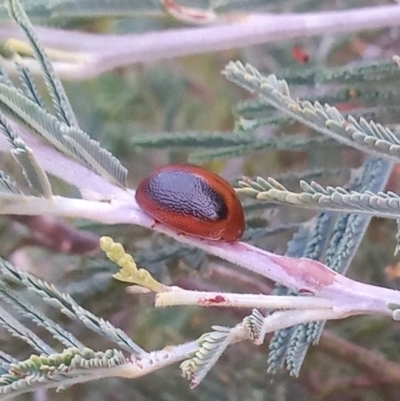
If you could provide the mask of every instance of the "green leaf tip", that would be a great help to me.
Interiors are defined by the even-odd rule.
[[[138,269],[136,264],[132,256],[126,253],[121,243],[115,243],[111,237],[101,237],[100,242],[100,247],[109,259],[115,263],[121,268],[119,272],[113,275],[114,278],[120,281],[131,283],[138,285],[156,293],[168,291],[168,287],[155,280],[147,270],[143,269]]]

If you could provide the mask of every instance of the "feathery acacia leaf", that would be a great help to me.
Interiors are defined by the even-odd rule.
[[[36,159],[31,149],[26,146],[23,140],[20,139],[14,131],[4,116],[0,112],[0,129],[4,134],[10,143],[11,145],[11,152],[22,168],[23,173],[30,186],[46,198],[50,199],[52,195],[51,186],[46,173]]]
[[[77,156],[64,140],[61,131],[62,124],[57,120],[57,118],[50,114],[24,95],[14,87],[10,87],[4,84],[0,83],[0,106],[6,113],[9,109],[13,113],[12,118],[17,117],[19,121],[32,130],[40,135],[47,140],[56,148],[63,153],[76,158]],[[4,110],[3,106],[7,108]]]
[[[325,212],[321,212],[311,222],[305,223],[293,237],[288,246],[286,256],[297,257],[304,257],[321,261],[329,242],[332,227],[335,221],[336,217],[333,213]],[[281,330],[275,333],[269,345],[270,352],[268,358],[268,373],[274,373],[281,369],[286,361],[288,368],[292,374],[297,375],[299,370],[293,369],[302,366],[298,361],[302,358],[298,353],[297,345],[300,345],[301,351],[305,355],[307,348],[304,343],[308,344],[308,338],[304,339],[301,336],[304,330],[308,331],[308,325],[300,325]],[[277,295],[298,295],[298,292],[286,288],[279,285],[274,289],[273,293]]]
[[[29,41],[37,60],[40,63],[47,88],[52,99],[58,116],[62,122],[69,126],[79,127],[74,113],[62,84],[55,72],[51,63],[43,47],[39,41],[33,29],[33,27],[21,5],[19,0],[8,0],[9,11],[11,16],[21,28]]]
[[[30,73],[28,68],[22,64],[18,63],[15,63],[17,69],[19,73],[20,80],[23,87],[28,98],[34,102],[39,106],[44,109],[46,109],[44,102],[36,86],[33,78]]]
[[[17,139],[15,143],[16,148],[12,149],[12,153],[14,157],[18,162],[22,168],[24,176],[31,187],[38,192],[47,199],[51,199],[52,195],[52,191],[50,182],[46,173],[44,169],[40,165],[30,148],[26,147],[22,140]]]
[[[125,186],[127,171],[117,159],[80,129],[73,111],[60,80],[55,73],[51,63],[38,39],[28,18],[18,0],[8,0],[9,11],[11,16],[22,28],[29,41],[37,59],[41,66],[46,84],[53,101],[59,120],[47,112],[44,104],[26,67],[17,66],[24,87],[27,93],[27,97],[14,87],[10,87],[7,80],[0,84],[0,106],[4,112],[9,113],[20,122],[41,135],[60,151],[69,156],[74,157],[97,173],[110,181]]]
[[[121,330],[115,327],[109,322],[94,315],[80,306],[67,294],[60,293],[55,286],[51,285],[44,281],[35,277],[29,273],[20,271],[8,262],[0,259],[0,272],[15,282],[24,285],[30,290],[34,291],[39,294],[44,301],[57,308],[63,313],[72,319],[79,320],[89,328],[99,334],[106,337],[115,342],[120,346],[130,352],[137,355],[145,352],[136,344]]]
[[[297,257],[303,256],[322,261],[334,270],[342,274],[346,273],[349,265],[355,254],[363,237],[371,217],[367,215],[353,214],[340,214],[334,221],[328,222],[333,217],[333,213],[323,212],[318,216],[323,218],[321,227],[318,223],[312,230],[314,239],[318,238],[317,232],[326,233],[317,241],[326,246],[326,252],[323,260],[321,252],[309,253],[312,248],[313,241],[307,240],[305,235],[300,236],[303,245],[295,248],[301,252],[301,248],[309,248],[308,254],[296,254]],[[276,332],[270,344],[269,366],[268,372],[276,372],[286,362],[291,375],[298,376],[302,364],[306,355],[309,345],[318,343],[320,337],[325,324],[323,321],[309,323]],[[377,191],[384,188],[392,167],[391,162],[378,158],[369,158],[353,176],[348,189],[362,192],[370,190]],[[280,293],[288,294],[289,290],[281,289]],[[333,228],[329,228],[335,220]]]
[[[121,351],[110,349],[103,352],[96,352],[88,348],[82,349],[71,348],[65,350],[60,353],[53,353],[49,356],[43,355],[33,355],[25,361],[17,361],[10,364],[9,372],[0,376],[0,394],[8,396],[12,393],[12,397],[38,388],[55,387],[58,383],[83,381],[87,375],[93,374],[93,370],[117,367],[126,364],[126,359]],[[88,370],[88,374],[85,374],[84,370]]]
[[[213,332],[203,334],[198,340],[199,348],[190,359],[184,361],[181,365],[182,374],[186,379],[190,380],[191,388],[195,388],[199,384],[216,362],[231,342],[234,335],[233,330],[229,328],[218,326],[213,326]]]
[[[206,161],[227,158],[238,157],[259,152],[263,152],[276,150],[301,151],[306,151],[316,147],[340,146],[337,141],[325,137],[315,138],[291,136],[283,136],[281,137],[272,137],[265,140],[254,140],[250,143],[243,145],[239,145],[219,148],[195,152],[189,155],[189,161],[195,163],[203,163]]]
[[[131,139],[131,143],[135,146],[143,148],[164,149],[188,147],[194,148],[201,147],[212,147],[233,146],[245,144],[252,142],[252,138],[248,135],[239,134],[228,132],[190,132],[173,132],[142,134],[136,135]]]
[[[347,214],[340,214],[332,231],[332,235],[326,252],[326,256],[324,262],[335,271],[345,274],[361,242],[369,223],[371,217],[369,215]],[[300,369],[305,357],[309,345],[318,343],[321,334],[325,325],[324,321],[320,321],[298,326],[292,336],[292,345],[289,345],[290,352],[287,359],[288,368],[292,375],[298,376]],[[369,189],[377,191],[384,188],[392,168],[392,164],[385,160],[378,158],[369,158],[353,177],[349,184],[350,189],[361,191]]]
[[[364,118],[358,122],[350,116],[346,121],[337,109],[328,105],[323,106],[317,102],[313,104],[308,101],[296,101],[291,98],[286,81],[277,79],[273,74],[267,77],[262,76],[256,69],[249,65],[245,66],[239,62],[230,62],[223,72],[228,79],[250,91],[255,91],[264,97],[274,107],[285,112],[300,122],[319,132],[344,144],[355,148],[396,162],[400,161],[400,143],[394,134],[387,128],[373,122],[368,123]]]
[[[7,371],[9,370],[11,362],[12,363],[17,363],[18,361],[19,360],[7,354],[1,350],[0,351],[0,364],[1,368]]]
[[[315,182],[307,183],[304,181],[300,181],[303,192],[298,193],[290,191],[285,188],[273,178],[264,181],[269,188],[265,191],[260,191],[257,183],[247,181],[238,183],[243,188],[238,190],[239,193],[247,194],[260,200],[268,202],[273,202],[281,204],[289,204],[300,207],[344,212],[345,213],[356,213],[392,218],[396,219],[400,212],[400,196],[392,192],[379,192],[375,193],[367,190],[360,192],[345,189],[342,187],[324,187]]]
[[[89,165],[92,170],[109,181],[126,186],[127,169],[121,164],[119,160],[108,151],[100,146],[98,142],[92,139],[83,131],[78,128],[61,126],[61,130],[65,140],[75,151],[79,155],[79,159],[87,165]]]
[[[261,312],[256,309],[254,309],[251,314],[243,319],[243,324],[247,332],[248,337],[256,344],[259,345],[263,343],[266,334],[264,324],[264,317]]]
[[[14,337],[19,338],[28,344],[34,349],[40,353],[47,355],[54,353],[51,347],[49,346],[43,341],[34,333],[22,324],[17,320],[3,308],[0,308],[0,324]]]
[[[11,289],[7,284],[0,282],[0,296],[3,300],[11,305],[15,309],[21,313],[21,314],[40,326],[44,327],[47,331],[51,333],[55,339],[61,342],[67,348],[74,348],[83,349],[84,347],[73,335],[65,330],[59,325],[48,318],[18,296],[16,292]]]
[[[53,116],[34,102],[26,97],[14,87],[10,87],[4,84],[0,83],[0,106],[6,114],[10,109],[12,113],[11,117],[17,117],[17,120],[35,132],[39,134],[53,145],[57,149],[68,156],[75,158],[107,179],[119,183],[124,187],[128,170],[108,151],[100,147],[99,143],[92,139],[83,131],[78,128],[73,127],[69,127],[61,123]]]

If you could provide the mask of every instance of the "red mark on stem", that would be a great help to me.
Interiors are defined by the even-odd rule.
[[[293,277],[296,277],[303,282],[306,288],[303,288],[302,291],[307,291],[311,292],[315,289],[318,290],[325,286],[331,285],[335,279],[336,273],[321,263],[317,261],[305,258],[299,258],[299,259],[276,255],[272,255],[270,256],[274,263],[278,264],[287,274]]]
[[[213,306],[213,305],[222,303],[227,302],[226,298],[225,297],[221,295],[218,295],[214,297],[207,297],[199,299],[198,304],[204,306]]]

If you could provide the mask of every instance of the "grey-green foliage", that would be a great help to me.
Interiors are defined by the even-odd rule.
[[[286,112],[295,119],[326,135],[346,144],[379,156],[370,158],[355,172],[347,187],[325,188],[314,182],[310,183],[300,182],[303,192],[298,194],[289,191],[275,180],[266,180],[259,178],[255,181],[243,183],[246,192],[259,199],[301,205],[305,205],[310,202],[314,208],[321,203],[322,212],[310,223],[305,224],[294,236],[289,245],[287,255],[293,257],[305,257],[322,261],[334,270],[345,274],[360,244],[371,217],[380,214],[397,218],[400,211],[400,199],[396,194],[379,192],[384,189],[392,168],[392,160],[397,160],[400,141],[393,132],[379,124],[368,122],[362,118],[358,121],[351,116],[346,119],[334,108],[327,105],[323,106],[318,103],[298,102],[292,99],[286,82],[273,76],[265,77],[252,67],[236,63],[230,63],[225,71],[228,78],[242,86],[258,93],[264,102]],[[292,375],[298,375],[309,345],[317,343],[325,322],[311,322],[279,331],[274,336],[270,344],[269,371],[274,373],[285,364]],[[291,290],[278,286],[275,291],[278,294],[297,294]],[[347,212],[336,215],[328,209]]]
[[[293,237],[289,243],[286,255],[292,257],[300,258],[305,257],[317,260],[321,260],[325,253],[336,216],[332,213],[328,212],[321,212],[313,221],[303,225]],[[303,334],[307,325],[301,325],[297,327],[290,327],[276,332],[270,343],[270,353],[268,359],[268,371],[273,374],[282,367],[286,361],[289,370],[293,373],[292,359],[299,350],[300,347],[303,351],[308,343],[308,337],[302,341],[298,340],[301,335],[299,332]],[[274,290],[275,295],[298,295],[297,291],[290,290],[278,284]],[[301,366],[299,362],[294,368]]]
[[[308,99],[315,110],[311,110],[307,102],[299,103],[302,107],[306,108],[305,113],[326,113],[321,108],[324,102],[338,104],[345,102],[344,106],[351,108],[340,112],[345,116],[350,114],[354,116],[396,122],[399,109],[395,101],[399,96],[398,91],[393,85],[393,81],[400,74],[394,62],[384,62],[374,62],[367,65],[359,65],[334,68],[308,68],[294,70],[287,74],[288,83],[292,83],[290,73],[294,77],[306,75],[308,79],[300,80],[294,79],[293,84],[300,84],[296,88],[300,98]],[[234,110],[238,118],[235,127],[235,133],[240,134],[240,142],[228,143],[236,141],[237,135],[224,135],[223,142],[217,143],[219,137],[218,133],[212,138],[208,132],[200,133],[197,137],[191,131],[179,133],[175,137],[173,133],[140,136],[137,142],[133,139],[134,144],[143,147],[178,149],[190,147],[189,161],[193,163],[203,163],[207,161],[252,155],[257,152],[266,152],[275,149],[300,150],[313,148],[314,143],[312,138],[308,145],[300,139],[299,147],[296,147],[297,135],[293,135],[287,139],[283,136],[279,138],[275,135],[270,141],[263,135],[258,136],[257,129],[266,125],[270,130],[279,124],[293,123],[295,119],[273,105],[261,96],[244,101]],[[324,137],[315,139],[315,145],[322,146],[341,146],[337,141]],[[376,145],[383,146],[390,146],[390,152],[397,152],[392,142],[388,141],[369,145],[372,152]],[[373,137],[369,134],[369,139],[361,136],[357,139],[365,145]],[[360,131],[355,123],[353,128],[359,131],[353,134],[358,135]],[[318,84],[317,88],[310,85]],[[282,129],[286,131],[287,125]],[[379,106],[375,105],[379,100]],[[285,141],[288,145],[285,149]]]
[[[9,304],[18,312],[23,316],[28,318],[38,325],[43,327],[52,334],[53,337],[60,342],[67,348],[73,348],[84,349],[85,347],[70,333],[63,329],[63,328],[40,312],[34,307],[21,298],[16,291],[12,290],[6,283],[2,282],[0,285],[0,298]]]
[[[285,80],[294,89],[299,98],[304,98],[313,103],[317,102],[321,104],[337,105],[340,109],[343,116],[351,115],[356,118],[363,117],[367,120],[383,121],[387,124],[397,124],[399,112],[399,97],[400,93],[397,87],[393,82],[397,82],[400,72],[396,64],[390,61],[385,60],[349,66],[348,65],[334,68],[316,67],[292,68],[287,71],[280,70],[279,76]],[[262,97],[243,100],[235,108],[234,112],[241,119],[254,119],[259,125],[264,121],[269,125],[268,120],[275,121],[273,124],[288,122],[294,120],[284,115],[277,116],[277,111],[267,100]]]
[[[69,156],[77,159],[96,172],[109,180],[112,180],[124,185],[127,173],[118,160],[107,151],[101,148],[98,143],[90,138],[85,132],[74,126],[68,126],[60,121],[36,103],[25,96],[16,88],[0,83],[0,109],[7,114],[34,132],[40,135],[60,151]]]
[[[200,163],[216,159],[237,157],[274,149],[298,151],[307,150],[315,146],[337,146],[341,144],[355,147],[366,152],[395,161],[399,160],[400,143],[396,135],[387,128],[363,118],[357,120],[350,115],[346,122],[340,112],[334,107],[323,105],[318,101],[296,101],[291,99],[288,87],[285,81],[278,80],[275,76],[264,77],[249,65],[245,66],[239,63],[230,63],[224,72],[229,79],[250,90],[259,94],[258,98],[242,102],[241,106],[236,109],[236,113],[241,116],[236,125],[236,131],[240,136],[235,135],[230,140],[244,140],[246,133],[248,141],[244,143],[237,142],[231,145],[226,142],[222,142],[216,147],[210,148],[210,141],[219,137],[211,138],[207,135],[198,138],[195,144],[191,133],[182,133],[174,138],[173,134],[159,135],[139,138],[137,142],[140,146],[160,147],[165,144],[182,147],[189,146],[198,148],[202,146],[206,150],[197,150],[189,155],[189,162]],[[298,137],[291,135],[262,139],[257,136],[257,129],[262,126],[269,126],[284,122],[292,123],[297,120],[328,136],[313,138]],[[383,112],[381,109],[369,108],[365,111],[371,115]],[[348,98],[336,96],[333,100],[337,102]],[[327,96],[319,96],[320,100],[325,101]],[[283,115],[276,115],[274,108],[278,110]],[[348,88],[341,91],[349,93]],[[336,73],[340,77],[340,70]]]
[[[191,381],[191,386],[194,386],[201,382],[201,381],[226,349],[231,342],[234,334],[228,327],[212,326],[213,332],[203,334],[197,341],[199,346],[198,350],[194,354],[190,359],[184,361],[181,365],[182,375],[186,378]]]
[[[97,369],[101,369],[117,367],[125,364],[126,360],[124,355],[121,351],[114,349],[109,349],[105,351],[94,351],[88,348],[82,349],[70,348],[58,353],[53,353],[48,356],[44,354],[40,355],[32,355],[29,359],[21,361],[12,361],[9,365],[9,369],[3,368],[6,372],[0,376],[0,397],[4,399],[45,387],[54,387],[59,383],[58,391],[65,388],[63,382],[67,381],[72,382],[77,382],[82,381],[87,374],[90,380],[90,375]]]
[[[250,65],[245,66],[239,62],[230,62],[223,72],[227,78],[246,89],[257,93],[277,109],[286,113],[296,120],[319,132],[344,144],[365,152],[377,155],[396,162],[400,160],[400,141],[392,131],[372,121],[368,122],[363,117],[358,121],[351,116],[345,119],[337,108],[315,102],[303,101],[297,101],[291,98],[287,82],[283,80],[278,80],[274,74],[266,77]]]
[[[0,353],[0,396],[8,394],[16,395],[58,382],[62,385],[65,380],[81,377],[85,375],[82,370],[87,370],[89,374],[97,369],[119,366],[126,363],[126,358],[121,351],[111,349],[97,352],[85,347],[75,336],[47,317],[22,298],[17,288],[13,289],[5,281],[10,280],[19,287],[23,287],[38,294],[43,301],[52,305],[71,318],[78,320],[92,330],[116,343],[122,348],[136,355],[143,354],[143,350],[127,337],[125,333],[111,325],[111,323],[95,316],[78,305],[69,295],[59,292],[57,288],[39,279],[28,273],[20,271],[7,261],[0,259],[0,298],[10,306],[23,317],[44,328],[59,342],[65,347],[61,352],[56,352],[25,325],[19,322],[16,317],[4,308],[0,306],[0,324],[14,336],[20,339],[32,347],[39,355],[32,354],[27,360],[20,361],[3,352]]]
[[[56,113],[55,117],[46,109],[43,101],[27,68],[18,63],[17,67],[25,93],[13,86],[2,70],[0,86],[0,110],[34,132],[40,135],[60,151],[69,156],[75,158],[88,167],[111,182],[124,186],[126,181],[127,171],[115,157],[87,135],[84,131],[79,128],[78,123],[62,84],[57,76],[49,59],[43,47],[36,37],[32,25],[20,4],[17,0],[8,0],[10,16],[17,22],[24,32],[40,65],[47,88],[50,94]],[[5,131],[11,131],[8,127]]]
[[[342,274],[346,274],[349,266],[361,242],[370,220],[372,216],[356,214],[340,214],[330,234],[330,240],[324,257],[312,258],[322,261],[334,270]],[[287,366],[291,374],[298,375],[309,345],[317,343],[324,327],[324,322],[312,322],[296,327],[293,331],[289,343],[286,343],[286,360]],[[366,161],[362,167],[359,175],[355,177],[350,183],[350,188],[354,189],[361,192],[367,190],[377,191],[384,188],[390,173],[392,166],[390,162],[377,158],[371,158]]]
[[[281,204],[289,204],[306,208],[365,214],[372,216],[377,216],[393,218],[397,219],[400,212],[400,196],[393,192],[372,191],[368,190],[359,191],[337,187],[328,186],[326,188],[315,182],[308,183],[302,180],[300,181],[300,185],[303,192],[298,193],[287,190],[281,183],[271,177],[265,180],[259,176],[256,181],[239,182],[240,185],[244,187],[244,192],[255,197],[259,200]]]
[[[34,80],[28,68],[22,64],[18,63],[14,63],[18,71],[21,84],[25,92],[27,97],[35,103],[39,105],[42,109],[46,109],[46,106],[34,82]]]
[[[111,339],[124,349],[135,354],[139,354],[144,351],[139,347],[121,330],[116,328],[109,322],[101,318],[95,316],[80,306],[72,299],[70,295],[61,293],[53,286],[37,278],[30,274],[20,271],[6,261],[1,261],[0,271],[4,275],[16,283],[25,285],[30,290],[34,291],[40,295],[42,299],[58,309],[70,318],[79,320],[85,324],[88,328],[98,333]]]
[[[285,136],[257,139],[256,134],[247,128],[246,132],[215,132],[211,133],[203,132],[195,132],[171,133],[136,135],[132,138],[131,142],[135,147],[161,149],[180,149],[184,148],[195,149],[199,149],[189,154],[189,162],[197,164],[203,163],[207,161],[237,157],[253,154],[257,152],[264,152],[276,150],[305,151],[313,147],[341,146],[338,142],[332,139],[324,137]],[[265,125],[265,123],[257,120],[257,124]]]
[[[55,353],[50,346],[49,346],[43,341],[34,333],[16,319],[9,313],[3,308],[0,308],[0,325],[4,328],[14,337],[19,338],[24,341],[29,345],[37,352],[41,354],[48,355]]]
[[[40,65],[46,85],[51,96],[57,113],[57,116],[61,121],[69,126],[78,126],[76,118],[64,89],[62,84],[58,77],[55,73],[50,61],[45,52],[44,48],[39,41],[25,12],[18,1],[11,0],[8,2],[10,15],[18,24],[24,32]]]

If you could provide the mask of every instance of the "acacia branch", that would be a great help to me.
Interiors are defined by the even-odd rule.
[[[220,24],[191,28],[172,29],[165,31],[123,35],[107,34],[107,35],[69,31],[60,29],[35,27],[38,37],[46,47],[57,49],[54,53],[55,59],[53,64],[58,75],[65,79],[89,79],[111,70],[132,64],[225,50],[233,48],[239,48],[297,38],[393,27],[399,26],[400,16],[400,7],[396,5],[334,11],[294,14],[254,14],[226,15],[219,18]],[[3,25],[0,29],[0,39],[7,40],[11,37],[24,38],[13,26]],[[28,60],[28,65],[32,72],[39,73],[39,65],[32,60]],[[64,54],[58,50],[65,50]]]
[[[271,253],[242,242],[211,241],[180,234],[160,224],[154,225],[154,220],[139,208],[134,197],[134,191],[126,190],[124,199],[115,198],[107,202],[103,202],[80,199],[73,199],[56,196],[49,200],[44,198],[28,197],[17,200],[0,202],[0,214],[33,215],[48,214],[76,218],[84,218],[108,224],[133,224],[149,228],[167,235],[179,241],[201,249],[209,253],[289,287],[318,296],[334,300],[335,304],[334,312],[339,313],[342,317],[357,314],[379,314],[391,316],[392,312],[387,306],[388,302],[400,304],[400,293],[394,290],[368,285],[354,281],[333,271],[318,261],[304,258],[292,258]]]
[[[74,199],[55,196],[51,199],[32,197],[17,197],[11,201],[7,199],[0,200],[0,215],[27,215],[32,216],[49,215],[73,218],[83,218],[107,224],[132,224],[146,227],[167,235],[183,243],[196,247],[239,266],[268,278],[287,287],[335,301],[336,312],[349,315],[371,313],[391,316],[392,312],[387,306],[388,302],[400,305],[400,292],[360,283],[352,280],[333,271],[318,261],[304,258],[297,259],[271,253],[242,242],[209,241],[185,235],[180,235],[161,224],[154,224],[154,220],[137,205],[135,198],[135,191],[118,187],[110,183],[73,160],[69,159],[23,130],[19,130],[21,136],[29,145],[41,165],[48,173],[56,175],[65,181],[79,188],[84,199]],[[3,143],[3,149],[7,151],[8,145],[0,141],[0,148]]]

